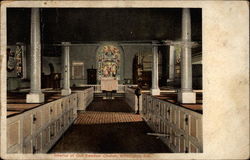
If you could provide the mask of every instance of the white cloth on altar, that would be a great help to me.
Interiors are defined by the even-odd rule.
[[[118,90],[118,80],[117,80],[114,78],[101,78],[101,90],[109,91]]]

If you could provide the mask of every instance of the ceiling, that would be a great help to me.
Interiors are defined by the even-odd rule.
[[[41,17],[41,27],[42,43],[45,44],[59,43],[63,41],[68,41],[74,43],[83,43],[101,41],[139,41],[162,40],[179,40],[181,37],[181,19],[182,13],[180,8],[59,8],[45,8],[40,9]],[[8,44],[14,44],[17,42],[29,43],[30,39],[30,8],[7,8],[7,38]],[[192,41],[202,41],[202,32],[201,9],[191,9],[192,29]]]

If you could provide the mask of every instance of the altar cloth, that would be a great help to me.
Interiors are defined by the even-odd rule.
[[[106,91],[117,91],[118,89],[118,80],[117,80],[113,78],[102,78],[101,81],[101,90]]]

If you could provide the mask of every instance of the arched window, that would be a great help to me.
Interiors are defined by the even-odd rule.
[[[98,73],[97,73],[99,81],[102,77],[116,77],[119,81],[120,77],[120,70],[121,56],[121,52],[119,47],[115,45],[111,44],[105,44],[107,45],[102,45],[98,48],[97,53],[97,61]]]

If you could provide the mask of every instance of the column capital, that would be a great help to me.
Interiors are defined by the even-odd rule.
[[[160,41],[154,40],[152,41],[152,45],[156,45],[160,43],[158,42]]]
[[[186,40],[182,41],[171,41],[168,40],[164,41],[165,44],[171,46],[177,46],[175,45],[183,46],[187,46],[193,48],[200,46],[200,42],[194,41],[184,41]]]
[[[24,45],[26,43],[20,42],[16,42],[16,45]]]
[[[61,42],[62,46],[67,46],[71,45],[71,42]]]

